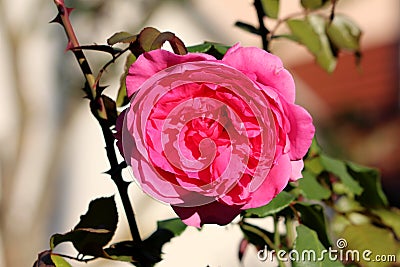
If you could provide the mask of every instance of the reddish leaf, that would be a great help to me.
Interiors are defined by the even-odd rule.
[[[246,238],[243,238],[240,243],[239,247],[238,256],[239,260],[242,261],[242,259],[246,250],[248,246],[249,242]]]
[[[161,32],[154,28],[150,27],[145,27],[140,33],[138,37],[138,41],[141,48],[145,51],[150,51],[158,48],[153,48],[152,50],[153,44],[154,42],[161,33]]]
[[[33,263],[33,267],[55,267],[55,265],[52,260],[51,257],[51,250],[47,250],[38,254],[38,258],[34,264]]]
[[[175,54],[183,55],[187,53],[186,47],[182,41],[171,32],[161,32],[155,28],[149,27],[145,27],[141,32],[138,37],[138,41],[141,48],[145,51],[149,51],[161,48],[163,44],[167,41],[169,42]]]

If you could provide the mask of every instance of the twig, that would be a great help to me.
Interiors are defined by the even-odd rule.
[[[273,215],[274,225],[274,244],[276,248],[276,250],[277,252],[280,248],[281,250],[280,232],[279,231],[279,217],[275,214]],[[285,266],[281,259],[277,256],[278,266],[281,267],[285,267]]]
[[[52,252],[51,254],[57,256],[58,256],[69,259],[74,260],[79,262],[83,262],[87,263],[96,259],[98,258],[96,257],[91,258],[87,259],[83,259],[85,258],[80,259],[80,258],[67,255],[63,254],[57,253]]]
[[[331,0],[332,6],[330,15],[329,20],[330,18],[330,23],[332,22],[335,16],[335,13],[336,5],[338,1],[339,0]]]
[[[267,38],[268,33],[269,35],[269,31],[266,27],[264,23],[264,12],[261,0],[255,0],[254,2],[254,6],[256,10],[259,24],[259,33],[261,37],[262,41],[263,49],[267,51],[269,51],[269,42]]]
[[[113,55],[113,58],[109,61],[100,69],[98,74],[95,80],[94,85],[96,87],[97,87],[101,78],[103,74],[106,70],[108,66],[115,62],[116,58],[117,59],[131,48],[129,46],[124,49],[118,52],[117,54]]]
[[[100,94],[97,94],[96,89],[96,80],[92,72],[89,64],[82,50],[80,49],[73,49],[80,46],[69,19],[69,14],[71,13],[72,9],[65,6],[64,0],[54,0],[59,12],[57,16],[53,21],[60,23],[63,27],[68,38],[68,42],[67,49],[70,49],[74,54],[85,77],[87,84],[91,89],[86,92],[90,101],[90,105],[92,113],[99,123],[101,127],[106,145],[105,147],[110,166],[110,170],[107,172],[116,185],[121,198],[129,225],[133,240],[138,243],[142,242],[135,218],[135,216],[128,194],[128,187],[130,183],[123,180],[121,171],[123,165],[118,163],[115,150],[114,143],[115,139],[113,134],[107,123],[107,115],[103,100]]]
[[[298,16],[304,15],[307,14],[303,11],[301,11],[299,12],[293,13],[285,17],[281,18],[278,19],[275,25],[272,29],[267,36],[269,43],[275,34],[277,30],[282,24],[288,20]]]

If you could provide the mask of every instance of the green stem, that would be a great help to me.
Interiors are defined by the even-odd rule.
[[[286,239],[287,245],[290,249],[293,246],[295,237],[294,232],[294,228],[293,219],[291,217],[287,216],[285,219],[286,231]]]
[[[273,217],[274,221],[274,244],[277,252],[281,247],[280,234],[278,225],[279,221],[279,220],[278,216],[274,215]],[[279,267],[285,267],[284,263],[277,257],[277,262],[278,260]]]
[[[130,183],[123,180],[122,174],[123,164],[119,164],[118,161],[114,145],[115,138],[111,130],[108,125],[106,111],[102,97],[96,91],[97,86],[96,81],[86,57],[81,49],[73,49],[80,47],[79,43],[69,19],[69,14],[72,10],[65,6],[64,0],[54,0],[59,12],[54,22],[60,23],[63,27],[68,38],[68,44],[67,48],[71,50],[74,54],[85,77],[87,84],[90,89],[86,91],[88,97],[90,101],[90,105],[92,113],[99,123],[101,127],[104,138],[106,144],[105,148],[110,165],[110,171],[107,172],[116,185],[123,204],[133,240],[138,243],[142,242],[137,225],[134,212],[128,194],[128,187]]]

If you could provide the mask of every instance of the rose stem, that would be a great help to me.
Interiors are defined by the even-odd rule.
[[[68,38],[67,50],[71,50],[75,56],[84,75],[87,83],[87,97],[90,101],[91,112],[100,124],[106,145],[106,153],[111,167],[107,173],[109,174],[116,185],[122,201],[130,229],[133,240],[137,243],[142,242],[137,225],[134,212],[128,194],[128,187],[130,183],[123,180],[121,172],[125,164],[124,162],[119,165],[116,155],[114,144],[114,136],[107,123],[107,115],[103,100],[100,93],[98,93],[94,75],[91,70],[90,66],[82,50],[80,49],[73,49],[80,46],[69,19],[69,15],[72,9],[66,7],[64,1],[65,0],[53,0],[58,9],[58,16],[52,21],[60,23],[63,27]]]
[[[263,48],[265,50],[269,52],[269,42],[267,38],[268,33],[269,35],[269,31],[266,27],[264,23],[264,15],[265,15],[263,7],[261,0],[255,0],[254,2],[254,6],[256,10],[259,24],[259,34],[261,37]]]
[[[275,213],[273,217],[274,221],[274,243],[276,250],[277,251],[281,249],[280,233],[279,230],[279,218]],[[285,267],[284,263],[283,263],[279,257],[277,257],[278,265],[280,267]]]

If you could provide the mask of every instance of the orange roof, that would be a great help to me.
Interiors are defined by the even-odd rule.
[[[399,98],[399,44],[396,43],[365,50],[361,61],[361,68],[356,68],[355,59],[351,54],[342,54],[339,58],[337,67],[332,74],[328,74],[313,62],[310,62],[292,67],[291,70],[305,82],[320,98],[329,108],[334,113],[340,113],[344,111],[375,112],[381,114],[398,108]]]

